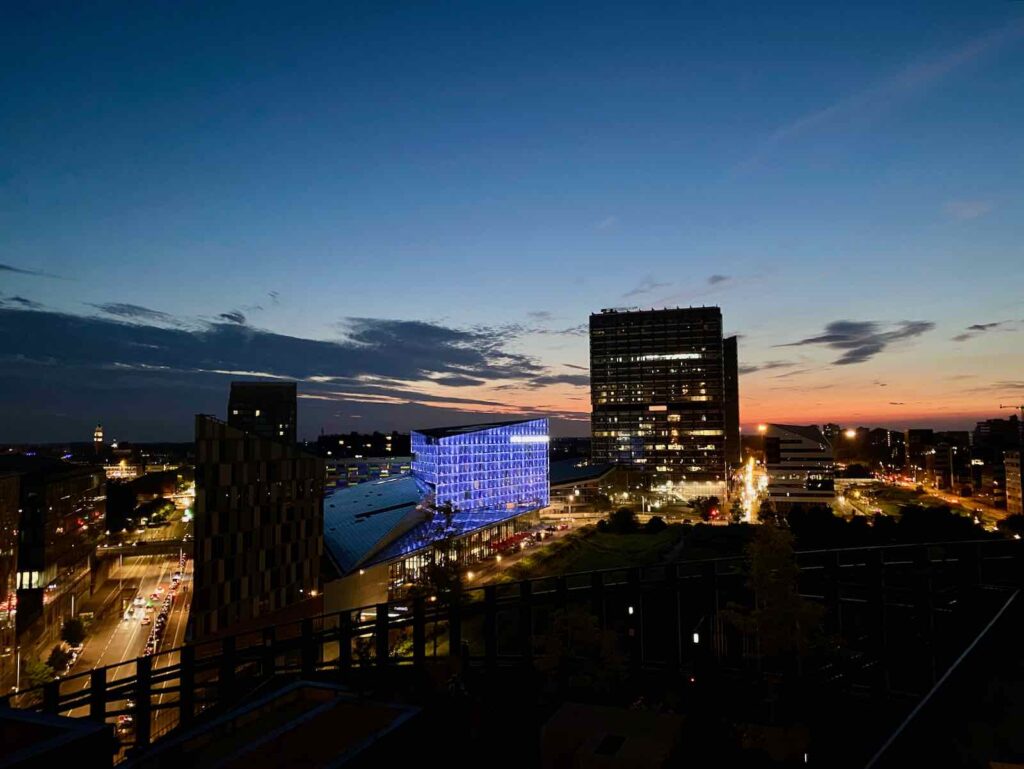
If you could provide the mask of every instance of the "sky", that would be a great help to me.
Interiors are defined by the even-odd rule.
[[[224,414],[231,379],[276,377],[300,381],[300,436],[351,430],[404,430],[511,415],[548,415],[557,435],[589,433],[587,316],[606,307],[721,305],[726,332],[740,334],[741,420],[747,429],[761,422],[957,427],[1009,413],[998,405],[1024,403],[1024,237],[1024,6],[1016,2],[923,3],[102,3],[27,3],[7,8],[0,30],[0,422],[0,442],[88,440],[97,421],[122,440],[188,440],[195,412]]]

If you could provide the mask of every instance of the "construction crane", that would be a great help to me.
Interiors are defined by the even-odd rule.
[[[1000,404],[999,407],[1001,409],[1013,409],[1020,412],[1023,420],[1024,418],[1024,404],[1015,406],[1011,405],[1006,405]]]

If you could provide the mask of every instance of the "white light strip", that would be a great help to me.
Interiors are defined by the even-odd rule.
[[[639,361],[675,360],[696,359],[701,359],[701,353],[678,353],[676,354],[652,354],[639,356]]]
[[[545,435],[514,435],[510,436],[510,443],[549,443],[549,436]]]

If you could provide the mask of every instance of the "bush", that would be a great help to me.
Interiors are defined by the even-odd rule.
[[[652,516],[644,525],[644,531],[647,533],[656,534],[666,529],[667,525],[663,518],[659,516]]]
[[[614,533],[630,533],[635,532],[638,526],[634,510],[626,508],[621,508],[610,514],[608,521],[608,530]]]
[[[61,639],[71,646],[78,646],[84,642],[86,635],[84,625],[80,619],[76,618],[70,618],[64,622],[61,632]]]
[[[70,654],[59,645],[55,645],[51,651],[47,660],[46,665],[54,671],[63,672],[66,668],[70,660]]]
[[[30,687],[40,686],[54,679],[54,672],[52,668],[42,661],[37,659],[33,659],[28,661],[25,666],[25,677]]]

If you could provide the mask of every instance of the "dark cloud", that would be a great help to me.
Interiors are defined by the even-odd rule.
[[[822,334],[779,346],[786,347],[810,345],[821,345],[831,349],[844,351],[834,362],[835,365],[849,365],[865,362],[883,351],[892,343],[917,337],[933,329],[936,324],[928,321],[901,321],[892,329],[884,331],[881,322],[839,320],[828,324]]]
[[[6,272],[29,276],[51,278],[60,280],[61,276],[44,271],[17,267],[11,265],[0,263],[0,272]]]
[[[644,295],[652,292],[660,288],[665,288],[672,284],[668,282],[657,282],[653,276],[649,275],[642,279],[638,286],[631,290],[623,294],[623,298],[629,298]]]
[[[992,322],[973,324],[967,327],[966,331],[952,337],[952,341],[961,342],[966,341],[972,338],[985,333],[991,330],[1006,326],[1012,322],[1009,321]]]
[[[476,386],[484,383],[485,380],[474,377],[459,375],[445,375],[447,376],[436,377],[431,381],[445,386],[456,387]]]
[[[582,371],[586,371],[589,372],[589,367],[566,363],[561,365],[565,366],[564,367]]]
[[[147,322],[176,323],[176,318],[166,313],[141,306],[127,303],[102,303],[89,305],[107,314],[128,320]]]
[[[758,364],[751,364],[741,365],[739,368],[739,374],[747,374],[763,370],[768,370],[785,368],[789,368],[798,365],[796,362],[781,360],[773,360]]]
[[[707,281],[709,285],[715,285],[729,281],[731,278],[730,276],[719,274],[713,274],[708,277]]]
[[[527,313],[527,317],[534,321],[541,322],[546,322],[554,319],[554,315],[549,311],[532,311]]]
[[[559,329],[535,329],[530,332],[533,333],[543,335],[582,336],[589,334],[589,327],[585,324],[580,325]]]
[[[0,440],[67,440],[88,433],[89,424],[121,422],[117,433],[137,439],[187,439],[194,412],[223,414],[228,380],[251,377],[296,379],[303,398],[302,429],[312,435],[323,425],[330,429],[335,414],[357,411],[382,429],[398,429],[456,422],[471,411],[476,422],[484,415],[543,414],[564,425],[584,417],[557,409],[521,409],[506,402],[421,393],[417,384],[432,380],[451,387],[499,381],[531,388],[556,383],[585,383],[586,376],[554,374],[531,357],[508,350],[510,329],[466,330],[418,321],[348,318],[342,323],[343,337],[336,341],[301,339],[234,323],[158,324],[145,322],[139,312],[88,316],[0,307]],[[359,405],[338,409],[340,401]]]
[[[894,406],[901,406],[906,405],[905,402],[901,402],[891,401],[890,400],[889,405]]]
[[[246,316],[240,311],[234,310],[224,313],[220,313],[217,317],[218,319],[226,322],[239,325],[246,325]]]
[[[274,305],[279,304],[279,299],[280,295],[278,291],[272,290],[267,293],[267,295],[271,300]]]
[[[570,374],[546,374],[532,378],[530,382],[530,387],[540,387],[558,384],[567,384],[575,386],[589,386],[590,382],[590,377],[586,374]]]
[[[14,306],[29,310],[38,310],[44,307],[41,303],[18,295],[11,295],[4,297],[0,297],[0,307],[5,306]]]

